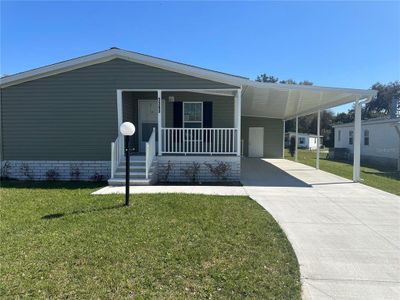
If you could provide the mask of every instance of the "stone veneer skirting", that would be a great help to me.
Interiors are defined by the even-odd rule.
[[[54,170],[53,174],[57,173],[58,175],[53,179],[58,180],[81,180],[85,181],[92,180],[99,180],[101,179],[106,180],[110,178],[111,172],[111,165],[110,161],[22,161],[10,160],[10,161],[1,161],[2,171],[2,176],[8,175],[9,178],[24,180],[46,180],[51,179],[46,173],[50,170]],[[5,167],[5,163],[9,165],[9,168]],[[8,169],[8,174],[4,174]],[[76,176],[78,172],[79,171],[79,176]]]
[[[157,164],[158,182],[191,182],[192,180],[184,171],[193,166],[193,163],[198,164],[199,168],[196,178],[198,182],[224,182],[222,181],[233,182],[240,181],[240,157],[236,156],[157,156]],[[212,174],[209,169],[205,164],[206,163],[212,164],[213,166],[217,165],[221,161],[229,165],[230,169],[224,176],[224,178],[219,178]],[[169,164],[169,173],[167,177],[168,168]]]

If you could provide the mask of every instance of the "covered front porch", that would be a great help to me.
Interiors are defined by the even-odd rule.
[[[146,179],[148,179],[151,166],[157,156],[214,156],[220,159],[225,156],[233,156],[240,157],[241,153],[240,131],[241,109],[241,89],[176,89],[152,90],[122,89],[117,91],[118,130],[120,124],[127,121],[132,122],[136,127],[136,132],[129,143],[134,155],[143,157],[146,165]],[[121,135],[118,131],[118,137],[112,144],[112,179],[118,166],[123,159],[123,140]]]

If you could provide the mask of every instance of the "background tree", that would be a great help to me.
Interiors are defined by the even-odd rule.
[[[390,111],[391,102],[393,98],[400,99],[400,81],[393,81],[395,82],[390,82],[386,84],[382,84],[378,82],[372,85],[371,88],[378,91],[377,97],[372,101],[366,104],[365,109],[365,116],[369,118],[389,115]]]
[[[264,73],[265,74],[261,74],[257,76],[256,81],[260,82],[264,82],[264,83],[268,82],[271,83],[275,83],[279,81],[280,80],[276,77],[268,75]]]
[[[257,82],[272,83],[278,83],[276,82],[283,84],[296,84],[298,83],[293,79],[281,80],[277,77],[264,73],[259,75],[258,75],[256,79]],[[313,85],[313,82],[312,82],[308,80],[305,80],[301,81],[297,84],[303,85]]]

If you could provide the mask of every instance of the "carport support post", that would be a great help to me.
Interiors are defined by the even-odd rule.
[[[298,159],[298,116],[296,116],[295,129],[295,160],[297,163]]]
[[[285,156],[285,120],[281,120],[283,121],[283,137],[282,148],[283,146],[282,151],[282,158],[286,157]]]
[[[319,166],[320,160],[320,127],[320,110],[318,110],[317,117],[317,145],[316,162],[316,168],[317,170],[321,167]]]
[[[234,125],[236,129],[236,136],[237,134],[236,141],[236,153],[237,157],[242,155],[241,150],[241,93],[242,89],[238,89],[234,97]]]
[[[359,100],[356,100],[355,105],[355,110],[354,131],[354,139],[353,143],[354,147],[353,156],[353,181],[356,182],[360,181],[360,159],[361,137],[361,104]]]

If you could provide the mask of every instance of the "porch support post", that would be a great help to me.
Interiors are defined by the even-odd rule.
[[[296,120],[295,124],[296,122],[295,129],[295,160],[297,163],[298,159],[298,116],[296,116]]]
[[[234,99],[234,125],[236,129],[237,138],[236,139],[236,154],[237,156],[241,156],[241,89],[237,89]]]
[[[282,158],[286,157],[285,156],[285,120],[281,120],[283,121],[283,134],[282,149]]]
[[[360,181],[360,159],[361,137],[361,104],[358,98],[355,102],[355,110],[354,131],[354,137],[353,144],[354,148],[353,155],[353,181],[356,182]]]
[[[158,120],[157,124],[158,132],[158,156],[161,156],[162,146],[161,128],[162,116],[161,110],[162,104],[161,106],[162,96],[162,92],[161,90],[157,90],[157,96],[158,103],[157,101],[158,108]]]
[[[318,170],[320,167],[320,133],[320,110],[318,110],[317,115],[317,145],[316,162],[316,169]]]
[[[122,90],[117,89],[117,123],[118,121],[117,128],[117,134],[120,141],[118,144],[119,145],[119,149],[117,149],[118,153],[119,153],[119,157],[123,157],[123,153],[124,151],[123,147],[122,136],[119,130],[120,127],[123,122],[123,103]]]

